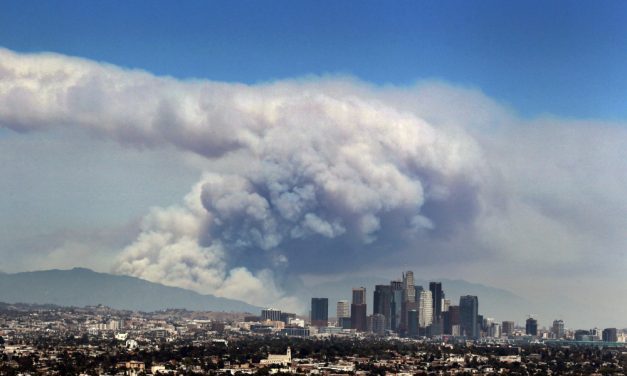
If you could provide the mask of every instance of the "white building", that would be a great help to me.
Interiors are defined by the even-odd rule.
[[[418,319],[420,327],[427,327],[433,323],[433,308],[432,295],[431,291],[427,290],[420,291],[419,302],[419,306]]]
[[[348,301],[349,300],[341,300],[337,302],[337,318],[346,318],[350,317],[350,305]]]
[[[261,364],[265,365],[272,364],[279,364],[285,366],[287,366],[291,364],[291,350],[289,346],[285,355],[281,354],[269,354],[267,359],[262,359],[260,363]]]

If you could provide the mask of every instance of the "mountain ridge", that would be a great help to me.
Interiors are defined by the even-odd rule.
[[[208,294],[202,294],[189,290],[147,281],[136,277],[103,273],[80,267],[70,269],[56,269],[11,273],[0,273],[0,300],[9,303],[19,303],[52,304],[78,307],[102,304],[112,308],[139,311],[154,311],[172,308],[182,308],[201,311],[249,312],[259,312],[260,308],[238,300],[218,297]]]

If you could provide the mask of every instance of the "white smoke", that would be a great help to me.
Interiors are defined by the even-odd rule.
[[[272,281],[272,272],[266,269],[252,273],[232,263],[231,252],[241,259],[251,252],[268,252],[270,259],[288,262],[293,253],[288,244],[297,239],[345,237],[362,244],[375,243],[388,215],[395,217],[399,236],[431,228],[435,224],[420,212],[426,200],[446,200],[453,184],[472,186],[481,158],[477,148],[468,139],[439,131],[410,113],[400,111],[372,97],[359,97],[349,84],[292,82],[255,86],[201,82],[185,82],[58,55],[20,55],[4,50],[0,52],[0,118],[3,126],[20,131],[32,131],[57,126],[81,127],[128,144],[153,147],[165,143],[207,157],[207,173],[186,199],[183,206],[153,210],[145,219],[142,232],[120,255],[115,271],[169,284],[219,294],[229,288],[234,279],[247,278],[246,286],[253,286],[252,280]],[[268,298],[237,289],[259,305]]]
[[[299,305],[282,290],[282,277],[291,270],[325,272],[372,262],[386,264],[408,259],[407,252],[418,253],[425,266],[439,255],[459,263],[483,253],[506,275],[517,267],[503,267],[508,259],[528,266],[541,258],[552,268],[565,258],[584,260],[588,249],[603,243],[615,250],[627,243],[624,236],[626,205],[625,131],[616,126],[547,120],[524,122],[478,92],[434,83],[407,89],[370,87],[362,83],[340,78],[280,82],[253,86],[202,81],[183,81],[74,58],[50,54],[24,55],[0,49],[0,125],[20,132],[43,131],[53,127],[75,127],[137,148],[171,146],[200,156],[205,173],[180,205],[153,209],[143,220],[141,234],[117,256],[116,272],[223,296],[237,297],[259,305]],[[603,143],[602,152],[590,139]],[[571,161],[572,155],[586,155],[579,160]]]

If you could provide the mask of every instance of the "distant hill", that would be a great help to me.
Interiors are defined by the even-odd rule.
[[[183,308],[192,310],[259,313],[260,308],[241,301],[200,294],[186,289],[171,287],[128,276],[121,276],[95,272],[91,270],[82,268],[76,268],[69,270],[52,270],[16,273],[14,274],[0,273],[0,301],[11,303],[51,304],[81,307],[89,305],[103,304],[112,308],[142,311],[153,311],[171,308]]]

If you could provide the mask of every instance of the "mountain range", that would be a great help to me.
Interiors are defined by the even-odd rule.
[[[181,288],[162,285],[134,277],[101,273],[83,268],[75,268],[68,270],[49,270],[14,273],[0,273],[0,302],[13,303],[44,304],[79,307],[102,304],[112,308],[139,311],[153,311],[176,308],[200,311],[260,313],[261,308],[242,301],[203,294]],[[604,313],[562,298],[558,301],[528,300],[508,290],[482,285],[462,280],[440,279],[446,298],[451,299],[452,306],[458,304],[460,295],[477,295],[479,299],[479,314],[499,320],[512,320],[522,324],[529,314],[540,319],[543,325],[548,325],[556,318],[565,318],[570,323],[583,327],[590,323],[573,320],[573,313],[585,311],[587,316],[608,321]],[[307,286],[301,285],[288,292],[291,296],[300,297],[303,309],[301,313],[307,314],[310,297],[327,297],[329,301],[329,317],[335,317],[335,305],[338,300],[350,300],[352,287],[367,287],[368,313],[372,313],[372,298],[375,284],[389,284],[389,279],[370,276],[351,276],[344,278],[316,283]],[[428,281],[416,279],[414,283],[428,289]]]
[[[171,308],[183,308],[191,310],[259,313],[260,308],[241,301],[219,297],[151,282],[134,277],[100,273],[84,268],[76,268],[69,270],[52,270],[25,272],[10,274],[0,272],[0,301],[10,303],[50,304],[79,307],[102,304],[112,308],[141,311],[153,311]]]

